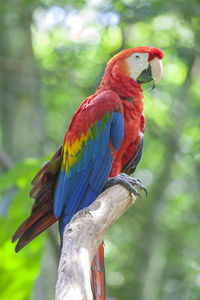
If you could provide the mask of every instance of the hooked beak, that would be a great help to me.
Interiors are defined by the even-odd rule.
[[[151,66],[152,76],[153,79],[156,86],[159,83],[162,76],[163,70],[163,68],[161,60],[157,58],[154,58],[150,63]]]
[[[163,69],[161,60],[156,57],[151,61],[149,62],[148,67],[147,69],[143,70],[143,71],[137,78],[137,82],[140,83],[144,83],[149,82],[153,80],[153,88],[151,89],[155,88],[155,87],[160,80],[162,76]]]

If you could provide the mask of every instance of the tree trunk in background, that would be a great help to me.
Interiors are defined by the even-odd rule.
[[[44,132],[44,125],[40,97],[40,74],[34,56],[32,47],[31,34],[32,11],[29,4],[27,7],[19,1],[8,0],[1,4],[0,21],[1,28],[0,33],[0,83],[0,105],[1,117],[0,119],[2,131],[2,140],[3,148],[10,156],[16,160],[28,156],[37,156],[43,154]]]
[[[9,0],[1,3],[0,18],[0,110],[1,142],[3,150],[15,161],[27,157],[35,157],[43,155],[43,146],[45,142],[44,122],[40,97],[40,89],[41,81],[40,72],[35,59],[32,47],[31,33],[32,17],[34,6],[30,6],[30,2],[26,5],[25,1],[15,0]],[[32,299],[38,299],[48,300],[53,299],[57,272],[57,261],[54,253],[52,253],[54,246],[48,238],[42,261],[41,266],[41,273],[35,284],[35,289]],[[49,270],[49,263],[52,265]]]

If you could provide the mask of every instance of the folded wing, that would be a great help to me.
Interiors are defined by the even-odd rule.
[[[62,159],[62,164],[54,199],[54,213],[56,218],[60,218],[60,228],[61,234],[65,226],[76,212],[81,209],[90,205],[96,198],[100,194],[107,179],[112,165],[113,159],[122,142],[124,134],[124,120],[121,111],[122,110],[120,98],[113,91],[108,91],[96,96],[90,103],[85,103],[79,111],[78,115],[73,119],[64,141]]]
[[[100,193],[108,177],[115,153],[119,148],[123,139],[124,131],[124,121],[122,111],[121,99],[112,91],[106,91],[96,96],[85,100],[73,118],[73,119],[64,140],[63,146],[58,149],[51,161],[46,164],[38,173],[32,182],[33,187],[29,195],[35,199],[30,215],[17,230],[13,237],[13,242],[19,239],[16,248],[17,252],[28,243],[43,231],[54,223],[58,218],[60,221],[60,228],[61,234],[65,226],[76,212],[92,203]]]

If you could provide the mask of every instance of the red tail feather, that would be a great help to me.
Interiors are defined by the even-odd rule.
[[[104,258],[104,253],[103,242],[98,249],[96,254],[93,260],[91,268],[91,283],[93,295],[93,300],[105,300],[105,277]]]

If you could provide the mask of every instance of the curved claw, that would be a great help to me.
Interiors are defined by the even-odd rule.
[[[120,174],[114,177],[108,179],[107,182],[104,187],[104,191],[107,188],[112,186],[116,184],[121,184],[124,186],[131,192],[136,196],[138,196],[141,198],[142,198],[140,193],[139,193],[135,187],[136,185],[140,190],[144,190],[144,191],[146,194],[147,197],[147,190],[143,185],[140,180],[132,177],[124,173],[120,173]]]

